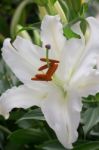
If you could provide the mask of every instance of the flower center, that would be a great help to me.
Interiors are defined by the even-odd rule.
[[[42,81],[51,81],[52,79],[52,77],[58,67],[59,60],[58,62],[58,60],[50,59],[49,58],[49,51],[51,47],[50,45],[47,45],[45,46],[46,50],[46,58],[41,58],[40,60],[47,63],[47,64],[44,65],[39,68],[38,67],[38,71],[42,71],[46,69],[48,69],[46,73],[44,74],[36,74],[35,77],[31,78],[31,80]]]

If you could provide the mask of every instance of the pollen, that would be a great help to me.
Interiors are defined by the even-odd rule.
[[[54,63],[59,63],[59,61],[54,59],[49,59],[49,62]],[[40,60],[44,62],[48,61],[45,59],[47,58],[41,58]]]

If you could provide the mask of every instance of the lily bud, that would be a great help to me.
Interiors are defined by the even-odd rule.
[[[56,13],[58,13],[59,14],[62,21],[63,22],[65,22],[66,24],[67,20],[66,16],[59,2],[57,0],[54,5],[54,6]]]
[[[81,0],[81,4],[88,2],[90,0]]]
[[[50,15],[54,15],[58,14],[60,17],[63,23],[67,23],[67,19],[65,14],[59,2],[57,0],[53,5],[50,3],[49,2],[47,6],[38,6],[39,10],[39,16],[41,20],[42,20],[45,15],[49,14]]]
[[[42,20],[44,16],[48,14],[48,13],[45,7],[43,6],[38,6],[39,12],[39,16],[41,20]]]

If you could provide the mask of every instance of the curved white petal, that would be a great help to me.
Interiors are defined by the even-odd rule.
[[[66,42],[62,52],[61,53],[60,62],[58,70],[58,74],[62,79],[66,80],[70,80],[70,79],[72,76],[78,64],[78,61],[79,63],[81,57],[85,50],[84,47],[85,49],[85,40],[83,34],[81,32],[80,27],[78,22],[77,24],[76,24],[72,27],[75,33],[76,31],[81,37],[81,39],[76,38],[72,38],[68,40],[66,41],[68,42]]]
[[[84,49],[84,51],[80,60],[78,64],[79,64],[77,69],[80,68],[80,67],[85,60],[89,58],[88,57],[93,55],[93,57],[97,55],[99,55],[99,40],[98,42],[99,36],[99,23],[96,19],[92,17],[88,17],[87,20],[89,25],[88,26],[88,30],[87,28],[88,32],[88,35],[86,43]]]
[[[97,94],[95,93],[99,92],[99,76],[98,78],[99,74],[99,40],[98,42],[99,36],[99,22],[95,19],[91,17],[90,16],[87,20],[89,24],[89,30],[90,32],[89,37],[86,44],[85,51],[82,56],[79,62],[74,75],[71,80],[71,86],[77,87],[77,90],[81,92],[82,96],[88,96],[90,94]],[[97,68],[94,68],[95,67]]]
[[[79,67],[77,69],[75,73],[70,82],[70,84],[73,84],[74,81],[75,83],[78,79],[80,81],[82,77],[84,81],[84,78],[86,78],[86,76],[90,76],[91,72],[94,70],[95,72],[94,68],[96,66],[97,68],[97,62],[96,58],[97,60],[97,55],[95,53],[91,53],[86,57],[85,58],[81,63]]]
[[[31,81],[31,78],[35,75],[37,71],[37,67],[35,65],[35,61],[31,61],[30,57],[28,57],[32,54],[31,53],[27,55],[21,55],[20,52],[13,47],[10,42],[10,39],[5,39],[4,44],[3,42],[2,55],[4,60],[11,69],[19,79],[21,81],[24,83],[28,83],[26,82]],[[28,53],[30,52],[28,49]]]
[[[14,108],[23,108],[25,109],[35,105],[38,106],[40,106],[41,100],[42,99],[41,95],[39,95],[37,91],[34,91],[30,89],[23,85],[22,85],[18,87],[13,87],[13,88],[8,90],[3,94],[2,95],[0,98],[0,114],[4,116],[6,118],[10,117],[9,116],[9,112]]]
[[[43,48],[46,44],[50,44],[51,46],[50,56],[54,58],[57,57],[55,58],[59,57],[60,53],[62,50],[66,41],[66,39],[63,35],[63,31],[62,24],[60,22],[60,17],[58,16],[50,16],[46,15],[43,20],[41,26],[41,37],[43,44]]]
[[[81,56],[82,56],[82,54],[84,50],[84,43],[82,39],[70,39],[66,44],[63,51],[62,50],[60,62],[58,70],[58,74],[62,79],[66,80],[70,80],[70,79],[72,76],[77,66]]]
[[[73,28],[76,32],[80,33],[81,37],[81,39],[71,39],[67,41],[66,46],[65,46],[63,51],[61,57],[58,74],[64,79],[67,79],[65,80],[70,81],[73,76],[74,75],[75,75],[84,62],[88,59],[88,60],[91,59],[90,56],[92,57],[93,54],[93,58],[95,55],[99,55],[99,41],[98,43],[99,35],[99,22],[95,19],[91,17],[90,16],[87,20],[89,24],[88,29],[87,27],[88,33],[87,41],[85,40],[83,36],[80,32],[79,28],[79,23],[75,24]],[[85,68],[87,68],[87,65],[85,65]],[[77,31],[76,29],[77,27]]]
[[[99,93],[99,71],[92,70],[91,72],[82,76],[79,77],[81,78],[78,78],[77,82],[74,83],[74,85],[76,89],[79,93],[80,95],[84,97],[84,96],[88,96],[90,94],[91,95],[95,95],[98,91]]]
[[[88,37],[86,48],[87,54],[91,52],[94,52],[99,54],[99,40],[98,42],[99,36],[99,21],[92,17],[88,17],[87,20],[89,24],[89,37],[88,35],[89,39]]]
[[[42,57],[44,57],[45,53],[44,55],[44,50],[40,47],[36,45],[33,44],[30,40],[22,38],[23,37],[17,36],[15,40],[12,44],[14,46],[21,56],[22,56],[34,66],[38,68],[41,64],[40,59]]]
[[[47,121],[49,125],[55,132],[59,140],[64,146],[65,147],[71,149],[72,147],[73,141],[74,143],[77,139],[78,135],[77,130],[80,120],[80,113],[82,106],[80,98],[79,100],[76,94],[69,93],[70,95],[67,94],[65,98],[63,91],[60,91],[59,89],[51,87],[51,88],[48,94],[47,99],[46,98],[43,102],[42,100],[42,104],[41,108]]]
[[[45,92],[45,93],[49,92],[49,87],[51,83],[50,81],[33,81],[32,79],[32,82],[29,82],[25,84],[26,86],[32,89],[38,91],[36,92],[40,93],[38,92],[43,93]]]

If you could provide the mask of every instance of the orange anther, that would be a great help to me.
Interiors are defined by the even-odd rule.
[[[32,80],[38,80],[38,78],[37,77],[33,77],[33,78],[30,79]]]
[[[48,65],[43,65],[45,66],[41,66],[38,70],[40,71],[44,70],[48,68]],[[49,65],[50,65],[50,64],[49,63]]]
[[[48,78],[51,78],[55,72],[58,66],[58,64],[52,63],[50,66],[50,68],[48,70],[46,74],[47,74]]]
[[[38,74],[35,76],[39,79],[47,81],[51,81],[52,80],[51,77],[46,74]]]
[[[50,59],[49,58],[49,62],[58,63],[60,62],[58,60]],[[39,60],[46,62],[47,62],[46,58],[42,58]]]
[[[60,62],[57,60],[49,59],[50,65],[49,63],[49,68],[47,64],[42,66],[37,70],[41,71],[44,70],[48,68],[47,72],[44,74],[36,74],[35,77],[31,78],[31,80],[42,81],[51,81],[52,79],[52,77],[56,70],[58,66],[57,62],[58,63]],[[47,62],[46,58],[42,58],[39,60],[46,62]]]

